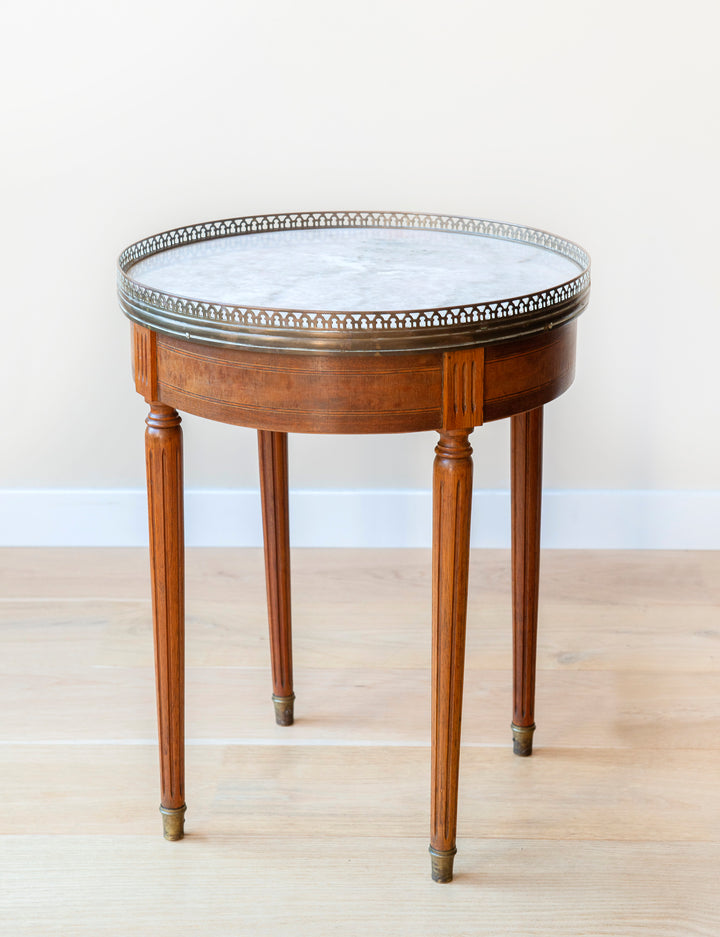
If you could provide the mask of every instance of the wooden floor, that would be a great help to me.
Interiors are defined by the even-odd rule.
[[[450,886],[431,883],[429,856],[429,554],[425,551],[295,551],[293,583],[297,722],[291,729],[273,725],[260,551],[196,549],[188,553],[187,837],[171,844],[161,837],[147,557],[141,550],[0,550],[0,931],[5,937],[107,935],[351,935],[499,935],[719,936],[720,932],[720,553],[546,552],[543,557],[536,748],[531,760],[511,755],[509,556],[501,551],[476,551],[472,557],[456,879]]]

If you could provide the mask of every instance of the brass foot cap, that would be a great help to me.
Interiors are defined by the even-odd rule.
[[[513,735],[513,750],[514,754],[525,757],[531,756],[533,747],[533,735],[537,725],[525,726],[518,726],[512,722],[511,726]]]
[[[274,704],[276,723],[281,726],[288,726],[293,724],[294,720],[294,705],[295,695],[294,693],[289,696],[283,697],[273,695],[272,699]]]
[[[431,857],[431,868],[433,881],[440,883],[448,883],[452,881],[453,877],[453,868],[454,858],[457,852],[456,848],[449,850],[436,850],[431,846],[429,850]]]
[[[176,841],[184,838],[184,816],[187,808],[184,804],[181,808],[167,808],[162,806],[159,808],[162,816],[164,839],[171,841]]]

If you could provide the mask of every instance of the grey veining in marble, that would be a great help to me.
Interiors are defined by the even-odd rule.
[[[581,269],[573,260],[533,244],[442,231],[362,228],[356,229],[302,230],[242,235],[177,247],[140,261],[127,272],[133,280],[154,289],[192,299],[239,306],[345,312],[396,311],[489,302],[550,289],[576,277]]]

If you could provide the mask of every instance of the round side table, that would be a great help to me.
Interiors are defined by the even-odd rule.
[[[574,376],[576,318],[589,302],[589,258],[579,246],[548,233],[524,227],[456,216],[350,211],[256,216],[223,220],[169,231],[130,245],[119,258],[119,303],[132,322],[135,387],[150,405],[145,436],[161,774],[161,810],[165,837],[180,840],[184,826],[184,575],[182,445],[179,410],[258,431],[275,721],[288,727],[293,721],[287,449],[287,433],[383,433],[437,430],[433,478],[433,635],[431,863],[433,880],[451,881],[455,851],[472,486],[471,431],[481,423],[510,417],[512,446],[512,548],[514,669],[513,748],[518,756],[532,753],[539,570],[543,406],[569,388]]]

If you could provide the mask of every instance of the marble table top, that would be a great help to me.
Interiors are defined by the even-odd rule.
[[[536,245],[481,236],[459,236],[451,232],[395,229],[336,229],[287,231],[234,236],[204,243],[202,251],[194,245],[179,246],[136,263],[131,269],[132,278],[144,286],[193,299],[222,304],[302,310],[358,312],[411,310],[485,302],[541,291],[573,279],[581,270],[575,261]]]
[[[327,217],[319,213],[303,216],[263,216],[271,230],[252,230],[253,219],[238,219],[169,232],[132,246],[120,258],[120,300],[127,314],[139,321],[149,313],[151,327],[204,340],[257,345],[259,329],[266,333],[292,330],[296,347],[299,332],[322,332],[325,343],[331,334],[359,331],[376,333],[399,329],[442,329],[471,326],[492,333],[494,320],[533,315],[580,295],[587,286],[588,262],[585,253],[570,242],[530,229],[450,216],[386,215],[357,221],[358,213],[344,213],[353,224],[324,226]],[[286,217],[295,225],[287,231]]]

